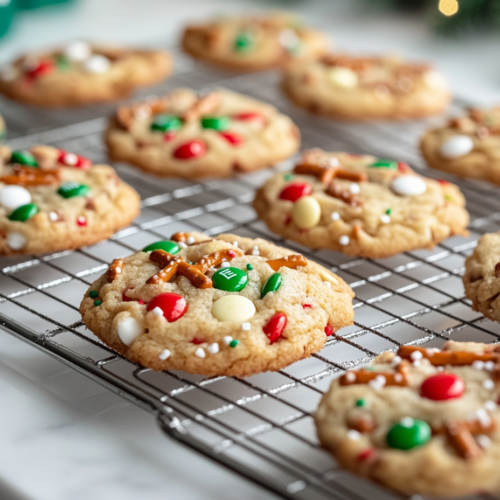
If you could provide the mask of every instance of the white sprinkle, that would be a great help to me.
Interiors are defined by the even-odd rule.
[[[444,367],[443,366],[439,366],[438,368],[437,366],[437,371],[441,372],[444,371]]]
[[[380,219],[382,223],[387,224],[391,222],[391,217],[389,215],[385,214],[384,214],[380,216]]]
[[[164,360],[168,359],[171,355],[171,354],[170,350],[166,349],[160,353],[159,358],[160,360]]]
[[[10,248],[14,250],[18,250],[23,248],[26,245],[27,241],[26,237],[22,234],[21,233],[11,232],[13,233],[8,233],[7,238],[7,243]]]
[[[291,29],[282,29],[278,35],[278,39],[281,46],[288,50],[292,50],[296,47],[300,40],[295,31]]]
[[[405,417],[400,420],[400,424],[404,427],[406,427],[408,428],[413,426],[414,424],[414,419],[411,417]]]
[[[221,264],[221,268],[225,268],[230,267],[230,263],[228,262],[222,262]]]
[[[195,242],[195,238],[193,236],[189,236],[186,241],[187,244],[190,245],[194,243]]]
[[[251,254],[255,256],[259,256],[260,254],[259,248],[258,246],[254,246],[252,250]]]
[[[414,351],[410,356],[410,358],[414,361],[421,360],[423,358],[423,354],[419,351]]]
[[[479,371],[480,370],[484,369],[484,367],[485,363],[483,361],[477,360],[472,363],[472,368]]]
[[[377,377],[369,382],[368,385],[374,389],[379,390],[383,388],[386,384],[386,378],[382,375],[378,375]]]
[[[91,73],[100,74],[106,73],[109,69],[111,65],[110,60],[104,56],[100,55],[92,55],[89,59],[85,61],[83,65],[86,70]]]
[[[211,354],[215,354],[219,352],[219,344],[217,343],[213,343],[209,345],[207,349]]]
[[[435,348],[425,348],[426,352],[429,357],[433,356],[434,354],[440,351],[439,349]]]
[[[226,336],[223,338],[223,342],[225,345],[229,345],[230,343],[233,339],[234,338],[230,336]]]
[[[337,158],[333,157],[328,159],[328,165],[331,167],[338,167],[340,164],[339,160]]]
[[[392,360],[392,365],[395,366],[399,365],[402,361],[402,358],[399,356],[395,356]]]
[[[91,56],[92,52],[92,48],[87,42],[83,41],[74,41],[67,46],[64,51],[64,55],[69,59],[73,61],[83,61],[87,59]]]
[[[488,371],[493,371],[495,368],[495,363],[492,361],[487,361],[485,364],[485,369]]]
[[[115,269],[116,274],[117,273],[121,273],[122,271],[122,269],[121,268],[117,266]]]
[[[421,361],[420,360],[416,360],[414,361],[413,362],[413,366],[417,367],[421,365]]]
[[[485,409],[492,412],[497,410],[497,405],[494,401],[490,400],[489,400],[484,403],[484,405]]]
[[[78,160],[78,158],[76,154],[72,153],[67,153],[64,157],[63,159],[64,163],[65,164],[69,166],[73,166],[77,164]]]
[[[332,212],[331,217],[332,221],[336,221],[340,219],[340,214],[337,212]]]
[[[403,378],[401,374],[400,373],[396,373],[394,376],[394,380],[397,382],[401,382]]]
[[[482,385],[485,389],[489,390],[493,390],[495,386],[494,381],[490,379],[487,379],[483,381]]]
[[[205,358],[205,353],[204,349],[200,347],[201,348],[197,348],[195,352],[195,356],[199,357],[200,358]]]
[[[241,325],[241,329],[244,331],[249,331],[251,328],[251,324],[248,322],[243,322]]]
[[[350,429],[347,433],[347,437],[351,440],[359,440],[361,436],[361,434],[357,431],[353,429]]]
[[[163,311],[160,307],[156,306],[152,311],[154,315],[159,316],[163,316]]]
[[[481,448],[485,449],[491,446],[491,441],[489,437],[485,435],[478,435],[476,438],[477,441]]]
[[[238,242],[236,241],[235,240],[232,244],[233,246],[238,248]]]
[[[53,222],[56,222],[58,219],[59,218],[57,212],[53,211],[50,211],[48,215],[49,219]]]
[[[350,192],[353,194],[359,194],[360,192],[360,188],[359,184],[355,183],[351,183],[349,187]]]
[[[188,244],[187,246],[186,243],[179,241],[181,242],[178,242],[179,247],[182,248],[187,248]]]
[[[354,382],[356,380],[356,376],[355,373],[351,372],[346,372],[345,377],[348,382]]]
[[[350,240],[349,236],[345,235],[342,235],[339,239],[339,243],[340,245],[345,246],[349,244]]]
[[[324,284],[330,288],[331,288],[331,282],[327,281],[323,281]]]
[[[487,426],[491,423],[491,419],[490,417],[484,408],[481,408],[476,411],[476,416],[477,418],[483,426]]]

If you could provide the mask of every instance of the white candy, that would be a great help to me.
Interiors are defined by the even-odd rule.
[[[215,354],[219,352],[219,344],[217,343],[213,343],[209,345],[207,349],[209,353],[214,354]]]
[[[293,206],[291,216],[294,223],[299,229],[308,229],[314,227],[319,223],[321,216],[321,208],[317,200],[312,196],[302,196]]]
[[[334,221],[336,221],[340,219],[340,214],[337,212],[332,212],[331,216],[331,220]]]
[[[160,353],[159,358],[160,360],[164,360],[168,359],[171,355],[171,351],[167,349],[165,349]]]
[[[349,236],[345,235],[342,235],[339,239],[339,244],[343,246],[347,246],[349,244],[350,240]]]
[[[351,440],[359,440],[361,436],[361,434],[357,431],[353,429],[350,429],[347,433],[348,438]]]
[[[65,165],[72,166],[76,165],[78,161],[78,158],[76,154],[72,153],[66,153],[64,156],[63,160]]]
[[[391,222],[391,217],[389,215],[385,214],[384,214],[380,216],[380,219],[382,223],[387,224]]]
[[[163,310],[159,307],[155,307],[152,311],[153,314],[160,317],[164,315]]]
[[[241,325],[241,329],[244,331],[249,331],[251,328],[251,324],[248,322],[243,322]]]
[[[0,204],[9,210],[14,210],[19,207],[27,204],[31,203],[32,198],[30,192],[22,186],[12,185],[8,185],[0,189]]]
[[[200,358],[205,358],[206,355],[204,350],[202,349],[204,348],[197,348],[195,352],[195,356],[199,357]]]
[[[358,84],[358,77],[355,72],[348,68],[336,67],[329,70],[328,75],[329,81],[338,87],[348,89],[355,88]]]
[[[117,326],[117,332],[120,339],[124,344],[128,346],[132,344],[136,338],[138,338],[143,332],[143,328],[141,324],[135,318],[131,317],[126,317],[119,322]]]
[[[223,337],[223,342],[225,345],[229,345],[233,339],[234,338],[230,336],[227,336]]]
[[[497,410],[497,405],[494,401],[490,400],[489,400],[484,403],[484,405],[485,409],[492,412]]]
[[[492,390],[495,388],[495,384],[494,384],[493,380],[489,379],[485,379],[482,384],[484,388],[488,390]]]
[[[396,194],[406,196],[415,196],[420,195],[426,192],[426,185],[424,181],[420,177],[412,175],[402,175],[397,177],[393,180],[391,184],[391,188]]]
[[[189,236],[186,241],[187,244],[190,245],[194,243],[195,242],[195,238],[193,236]]]
[[[83,61],[89,58],[92,54],[92,50],[91,45],[84,41],[74,41],[67,46],[64,51],[64,55],[69,59],[73,61]]]
[[[7,243],[9,247],[13,250],[20,250],[26,245],[27,241],[26,237],[20,233],[12,232],[7,235]]]
[[[230,267],[230,263],[228,262],[222,262],[221,264],[221,268],[225,268]]]
[[[360,192],[360,188],[359,184],[355,183],[351,183],[349,189],[352,194],[359,194]]]
[[[256,309],[252,301],[245,297],[240,295],[227,295],[218,299],[212,306],[211,312],[214,317],[220,321],[235,321],[240,323],[246,321],[255,315]]]
[[[84,62],[84,66],[87,71],[91,73],[96,73],[101,74],[107,72],[111,64],[109,60],[105,57],[101,55],[94,55]]]
[[[491,446],[491,442],[490,438],[486,435],[478,435],[476,438],[477,441],[481,448],[485,449]]]
[[[442,143],[439,150],[441,156],[449,159],[458,158],[467,154],[474,149],[474,143],[472,139],[468,136],[464,135],[456,135],[451,137]]]
[[[423,358],[423,354],[419,351],[415,351],[411,353],[410,357],[413,361],[420,360]]]

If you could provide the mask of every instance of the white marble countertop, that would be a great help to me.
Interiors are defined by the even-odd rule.
[[[43,353],[6,334],[0,334],[0,392],[2,399],[0,418],[0,494],[1,500],[20,499],[52,500],[177,499],[233,499],[236,493],[239,500],[276,498],[271,494],[184,448],[161,434],[153,417]],[[500,69],[498,62],[499,37],[483,35],[463,40],[438,39],[411,17],[375,14],[357,7],[354,1],[282,1],[241,2],[236,6],[294,8],[319,27],[329,32],[339,48],[360,53],[382,51],[399,52],[415,58],[432,59],[449,78],[456,93],[462,97],[479,102],[500,102]],[[23,50],[80,37],[133,43],[161,40],[175,44],[182,23],[191,18],[235,10],[235,3],[228,0],[186,0],[179,2],[159,0],[82,0],[74,6],[20,14],[13,32],[0,42],[0,61],[5,61]]]

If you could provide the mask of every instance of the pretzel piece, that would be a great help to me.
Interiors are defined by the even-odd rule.
[[[106,274],[107,281],[110,282],[114,281],[119,274],[122,273],[124,265],[124,261],[120,259],[114,259],[111,264]]]
[[[348,424],[349,428],[353,429],[361,433],[369,433],[376,429],[377,425],[373,419],[368,416],[364,415],[357,415],[349,420]]]
[[[453,422],[445,425],[445,432],[447,439],[450,444],[461,457],[468,460],[478,457],[481,453],[481,449],[467,427],[466,422]]]
[[[219,105],[221,98],[220,94],[217,92],[211,92],[201,97],[194,102],[189,109],[186,110],[183,115],[183,119],[187,122],[191,122],[200,119],[204,115],[211,113]]]
[[[411,355],[416,352],[420,352],[423,358],[428,359],[433,366],[443,366],[447,365],[458,366],[464,366],[471,365],[475,361],[489,362],[488,361],[498,362],[500,357],[498,353],[478,354],[466,351],[437,351],[435,352],[424,348],[412,346],[401,346],[398,350],[398,356],[405,359],[412,359]]]
[[[328,187],[325,192],[328,195],[338,199],[353,207],[357,207],[363,204],[361,200],[357,195],[352,193],[348,190],[342,188],[339,184],[334,181],[332,181]]]
[[[292,255],[286,256],[282,258],[270,260],[266,261],[266,262],[274,271],[278,271],[281,267],[287,267],[292,269],[296,269],[298,267],[303,267],[307,266],[307,260],[301,255]]]
[[[57,184],[60,182],[59,171],[58,169],[43,170],[35,168],[23,167],[14,167],[14,175],[7,175],[0,178],[0,182],[10,185],[35,186],[40,185],[48,185]]]
[[[407,377],[408,371],[408,365],[405,363],[400,363],[396,369],[396,373],[388,372],[380,372],[363,369],[356,371],[348,371],[339,378],[339,382],[341,386],[344,386],[358,384],[367,384],[378,377],[385,377],[385,385],[390,386],[408,386],[409,384]]]
[[[170,239],[173,241],[186,243],[187,240],[189,236],[189,234],[185,232],[178,232],[174,234],[173,234]]]
[[[325,184],[329,184],[334,177],[336,168],[332,167],[325,167],[311,163],[301,163],[296,165],[294,169],[294,174],[305,175],[309,175],[317,177],[320,181]]]

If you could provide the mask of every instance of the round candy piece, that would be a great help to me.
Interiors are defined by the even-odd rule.
[[[28,151],[13,151],[11,155],[10,162],[11,163],[19,164],[32,167],[38,167],[38,163],[34,156]]]
[[[174,151],[173,156],[178,159],[185,160],[199,158],[206,154],[207,148],[204,142],[199,140],[193,140],[188,142],[181,145]]]
[[[14,250],[18,250],[23,248],[26,245],[27,241],[26,237],[23,234],[15,232],[12,232],[7,234],[7,243],[10,248]]]
[[[234,146],[236,146],[240,145],[244,142],[244,138],[240,135],[233,132],[220,132],[220,135],[225,139],[231,144]]]
[[[393,180],[391,184],[391,188],[396,194],[404,196],[417,196],[425,193],[427,188],[424,180],[417,176],[411,175],[400,175]]]
[[[321,216],[321,208],[317,200],[311,196],[303,196],[293,205],[291,216],[293,221],[298,228],[303,229],[308,229],[314,227],[319,223]]]
[[[462,396],[465,390],[465,385],[462,379],[451,373],[441,372],[429,377],[422,382],[420,389],[420,395],[425,398],[437,401],[441,401],[458,398]]]
[[[156,131],[166,132],[171,131],[176,131],[181,128],[183,123],[181,119],[174,115],[170,115],[160,114],[155,116],[153,121],[150,126],[151,130]]]
[[[282,335],[287,323],[287,318],[285,314],[280,312],[272,316],[265,326],[264,325],[263,330],[270,342],[272,344],[278,341]]]
[[[340,67],[336,67],[329,70],[328,75],[329,80],[336,86],[341,88],[348,89],[355,88],[358,84],[358,77],[356,73],[352,70],[348,68]]]
[[[217,131],[224,131],[230,128],[231,122],[230,118],[227,116],[208,116],[202,118],[201,121],[202,127],[206,129],[213,129]]]
[[[158,241],[147,246],[142,249],[142,252],[151,252],[155,250],[161,249],[168,253],[173,254],[177,254],[180,250],[180,246],[176,242],[172,241]]]
[[[254,316],[256,309],[252,301],[245,297],[240,295],[227,295],[220,298],[213,303],[211,311],[213,316],[220,321],[225,321],[244,322]]]
[[[371,168],[384,168],[392,170],[397,170],[399,164],[395,161],[383,159],[379,159],[373,163],[368,166]]]
[[[35,204],[30,203],[21,206],[15,209],[9,216],[9,220],[14,221],[18,221],[23,222],[29,219],[38,213],[39,209]]]
[[[14,210],[19,207],[30,203],[32,198],[30,192],[25,188],[21,186],[13,185],[8,185],[0,189],[0,205],[4,206],[9,210]]]
[[[143,328],[141,324],[134,318],[129,316],[123,319],[118,323],[117,328],[117,332],[120,339],[124,344],[128,346],[132,344],[135,339],[140,336],[143,332]]]
[[[311,185],[307,183],[299,182],[295,182],[286,186],[281,192],[279,196],[280,199],[295,202],[302,197],[307,196],[311,194],[313,190]]]
[[[180,295],[173,293],[164,293],[154,297],[147,305],[147,310],[150,311],[158,307],[162,310],[164,316],[168,322],[173,322],[178,320],[186,313],[188,306],[185,298]]]
[[[213,284],[214,288],[226,291],[233,292],[242,290],[248,284],[248,277],[246,273],[240,269],[235,267],[225,267],[216,271],[212,277]]]
[[[107,72],[111,65],[111,61],[106,57],[102,55],[94,55],[87,59],[84,63],[84,67],[88,72],[98,74],[102,74]]]
[[[431,438],[431,430],[429,425],[425,422],[421,420],[405,417],[398,423],[391,427],[386,437],[387,444],[392,448],[403,450],[408,450],[426,444]]]
[[[455,135],[443,142],[440,147],[439,151],[441,156],[445,158],[451,159],[460,157],[465,155],[472,151],[474,144],[473,140],[469,136],[463,135]]]
[[[90,187],[86,185],[75,182],[66,182],[60,186],[57,192],[61,196],[66,199],[75,197],[79,196],[83,196],[87,195],[90,191]]]
[[[49,73],[53,71],[54,67],[54,62],[51,60],[42,60],[35,66],[31,68],[26,71],[26,75],[30,78],[35,79],[39,77]]]
[[[281,273],[275,273],[269,277],[264,284],[264,285],[261,292],[261,299],[265,297],[266,294],[270,292],[274,292],[278,290],[282,283],[282,278],[280,274]]]
[[[91,56],[92,52],[91,45],[84,41],[74,41],[69,44],[64,50],[64,54],[69,60],[74,61],[82,61],[87,59]]]
[[[235,38],[234,43],[234,50],[237,52],[247,52],[251,50],[254,43],[254,37],[250,33],[242,32]]]

